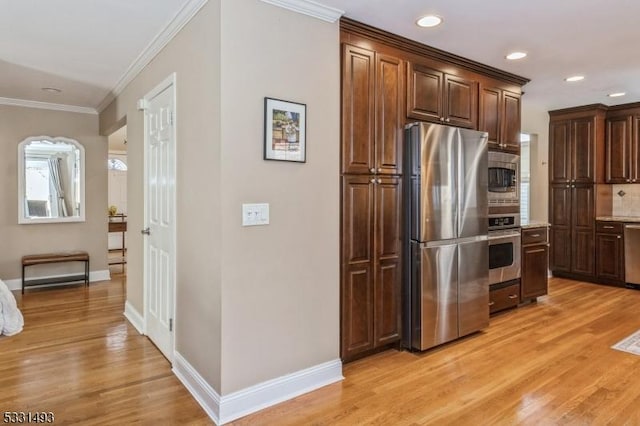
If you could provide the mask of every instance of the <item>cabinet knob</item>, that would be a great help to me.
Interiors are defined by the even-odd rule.
[[[518,295],[512,294],[513,295],[509,295],[508,298],[510,299],[514,299],[518,298]]]
[[[376,183],[376,179],[370,179],[370,182],[375,184]]]
[[[440,117],[440,121],[445,121],[445,118],[444,117]]]
[[[448,118],[444,121],[449,122],[450,122],[450,118]]]
[[[489,306],[492,306],[496,303],[494,301],[490,301],[489,304]]]
[[[566,188],[570,188],[570,185],[566,185]]]
[[[623,236],[619,235],[618,234],[617,239],[621,239],[622,237]]]
[[[381,184],[382,182],[382,180],[378,178],[376,181],[376,183]]]
[[[382,168],[378,168],[377,171],[379,173],[383,172],[382,171]]]
[[[375,173],[375,168],[370,168],[370,172],[373,173]]]

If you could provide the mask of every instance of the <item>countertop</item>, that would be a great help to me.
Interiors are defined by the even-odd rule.
[[[532,220],[528,220],[530,221],[523,221],[521,224],[521,228],[524,229],[534,228],[543,227],[549,227],[550,225],[548,222]],[[640,222],[640,217],[639,220]]]
[[[600,216],[595,218],[597,219],[595,220],[602,221],[613,221],[617,222],[636,223],[640,223],[640,217],[636,216]]]

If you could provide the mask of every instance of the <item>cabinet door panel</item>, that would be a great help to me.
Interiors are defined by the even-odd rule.
[[[519,153],[520,149],[521,119],[521,113],[520,94],[504,91],[502,106],[504,119],[502,125],[502,138],[507,150]]]
[[[375,185],[376,199],[376,231],[375,236],[376,256],[376,260],[383,259],[383,260],[396,259],[400,259],[402,219],[401,212],[402,204],[402,190],[400,178],[383,178]]]
[[[614,282],[624,283],[624,264],[623,260],[624,254],[624,245],[622,235],[616,234],[596,234],[596,274],[598,278]]]
[[[370,174],[370,169],[374,167],[374,94],[375,87],[374,74],[374,52],[348,45],[344,45],[343,57],[342,94],[342,173]]]
[[[593,119],[589,117],[585,118],[575,119],[571,121],[571,144],[572,180],[577,183],[594,183],[595,176],[594,175],[595,163],[593,141],[595,140]]]
[[[368,176],[345,176],[343,180],[342,197],[342,255],[344,263],[369,262],[373,261],[372,248],[374,186],[370,181]]]
[[[567,272],[571,272],[571,253],[572,249],[571,242],[571,230],[569,227],[557,226],[551,226],[550,233],[550,268],[552,271]]]
[[[523,247],[522,266],[521,291],[521,300],[537,297],[547,294],[548,254],[548,248],[546,244]]]
[[[572,247],[571,260],[571,272],[588,276],[594,276],[594,236],[593,229],[573,228],[571,235],[571,243]]]
[[[572,250],[571,241],[571,230],[572,192],[569,184],[552,184],[550,188],[550,208],[549,217],[551,222],[550,239],[550,269],[554,271],[571,272],[571,254]]]
[[[373,313],[374,309],[373,279],[370,262],[343,267],[343,283],[341,293],[341,309],[342,313],[341,324],[341,338],[342,346],[341,350],[343,359],[347,359],[367,350],[373,349],[374,345]]]
[[[500,118],[501,114],[501,105],[502,99],[501,90],[490,87],[486,87],[481,85],[479,93],[479,123],[478,130],[488,132],[489,147],[498,147],[499,136],[500,132],[501,124]]]
[[[442,72],[414,63],[408,63],[407,72],[407,116],[414,119],[440,122],[443,115],[443,80],[444,76]]]
[[[555,121],[550,123],[550,147],[549,151],[550,159],[550,183],[561,183],[570,181],[571,166],[569,133],[570,127],[570,122],[566,120],[564,121]]]
[[[626,183],[630,181],[631,177],[630,169],[631,163],[631,125],[632,127],[631,117],[614,117],[607,119],[606,124],[605,154],[606,158],[605,167],[605,177],[607,183]]]
[[[400,335],[401,313],[400,309],[401,303],[401,263],[400,259],[394,259],[390,260],[384,260],[376,263],[375,292],[374,331],[375,346],[380,346],[400,340]]]
[[[572,227],[594,229],[595,224],[594,207],[594,185],[574,185],[571,203],[572,203]]]
[[[587,275],[594,275],[595,250],[594,235],[595,227],[594,204],[594,189],[593,185],[575,185],[572,191],[572,232],[571,236],[572,248],[572,272]]]
[[[640,116],[633,115],[632,118],[632,133],[631,142],[632,146],[631,155],[631,174],[632,182],[636,183],[640,182]]]
[[[376,151],[376,172],[384,174],[402,174],[402,150],[404,115],[403,106],[403,62],[396,58],[384,55],[378,55],[376,62],[377,75],[376,100],[376,137],[375,141]]]
[[[558,226],[571,227],[571,190],[569,185],[563,184],[560,185],[556,184],[550,186],[550,213],[549,215],[552,225]]]
[[[446,109],[445,118],[447,124],[475,129],[477,126],[477,110],[478,88],[478,83],[474,81],[457,76],[445,75],[445,94],[444,94]]]

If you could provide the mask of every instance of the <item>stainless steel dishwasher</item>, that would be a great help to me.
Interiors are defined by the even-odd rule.
[[[640,224],[627,224],[624,228],[624,247],[625,269],[625,283],[634,287],[640,287]]]

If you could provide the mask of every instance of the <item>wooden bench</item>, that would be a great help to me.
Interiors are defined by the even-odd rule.
[[[48,253],[35,255],[27,255],[22,257],[22,291],[23,295],[26,286],[34,286],[46,284],[69,283],[80,281],[84,281],[86,287],[89,283],[89,254],[85,251],[71,251],[67,252]],[[25,269],[30,266],[46,264],[61,263],[64,262],[84,262],[84,274],[46,278],[37,278],[25,280]]]

